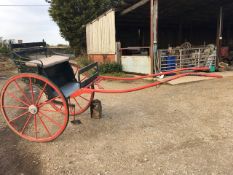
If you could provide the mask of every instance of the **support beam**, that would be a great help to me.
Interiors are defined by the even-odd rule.
[[[153,31],[154,35],[153,48],[153,58],[154,68],[154,69],[152,70],[156,72],[161,71],[159,67],[158,52],[158,0],[152,0],[154,1],[153,4]]]
[[[154,54],[153,52],[154,48],[153,50],[154,44],[154,36],[153,29],[154,31],[153,27],[154,21],[153,23],[154,17],[153,13],[154,11],[154,3],[153,1],[155,0],[150,0],[150,51],[151,67],[151,74],[153,74],[154,70]]]
[[[142,6],[151,0],[142,0],[132,6],[128,8],[121,12],[121,15],[125,15],[138,8]]]
[[[222,37],[223,29],[223,9],[224,8],[220,7],[219,16],[217,27],[217,36],[216,40],[217,52],[216,67],[218,69],[220,58],[220,54],[222,45],[222,41],[223,37],[222,39],[223,35]]]

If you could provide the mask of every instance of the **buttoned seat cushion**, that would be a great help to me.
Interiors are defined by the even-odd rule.
[[[31,67],[37,67],[37,66],[45,68],[51,67],[58,64],[68,61],[69,61],[69,57],[57,55],[55,55],[50,57],[44,58],[42,58],[38,60],[34,60],[26,62],[26,66]]]

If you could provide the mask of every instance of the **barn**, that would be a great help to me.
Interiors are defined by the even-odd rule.
[[[144,0],[126,0],[124,6],[118,9],[110,9],[100,16],[86,25],[87,53],[90,60],[102,63],[107,62],[117,62],[121,64],[125,72],[147,74],[155,72],[168,71],[174,69],[187,67],[216,66],[222,58],[231,57],[233,48],[233,22],[231,18],[233,14],[233,4],[232,0]]]

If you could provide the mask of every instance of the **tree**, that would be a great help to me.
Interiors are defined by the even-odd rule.
[[[50,0],[51,6],[49,10],[49,13],[53,20],[56,22],[60,29],[60,32],[63,38],[64,38],[69,42],[71,47],[75,48],[79,52],[86,47],[85,26],[86,24],[112,7],[115,7],[121,4],[122,0],[66,0],[68,1],[62,0]]]

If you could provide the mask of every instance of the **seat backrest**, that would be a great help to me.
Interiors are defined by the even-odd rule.
[[[41,74],[46,77],[58,86],[59,88],[69,83],[76,82],[78,81],[75,78],[75,76],[72,68],[69,62],[67,61],[62,63],[54,65],[54,66],[46,68],[40,68],[40,74]]]
[[[39,72],[34,68],[30,68],[25,65],[24,62],[32,60],[30,56],[33,54],[39,55],[44,57],[47,56],[47,51],[48,53],[46,42],[42,41],[44,42],[40,42],[26,43],[16,44],[10,43],[11,59],[15,64],[17,67],[19,72],[23,73],[28,72],[35,73]],[[38,56],[36,56],[36,59],[38,59]]]
[[[93,82],[94,82],[94,80],[98,78],[99,74],[99,69],[97,61],[96,63],[93,63],[86,66],[80,69],[79,68],[78,75],[78,80],[80,83],[81,88],[85,87]],[[88,77],[85,80],[81,81],[81,77],[84,73],[85,74],[88,73]]]
[[[24,56],[28,54],[39,53],[43,52],[47,52],[46,42],[42,41],[44,42],[36,42],[28,43],[14,44],[10,44],[10,48],[12,53],[14,54],[14,53],[21,56]]]
[[[38,42],[24,43],[17,44],[11,43],[10,45],[12,50],[13,49],[25,48],[36,47],[40,47],[41,46],[46,47],[46,42],[44,41],[40,42]]]

